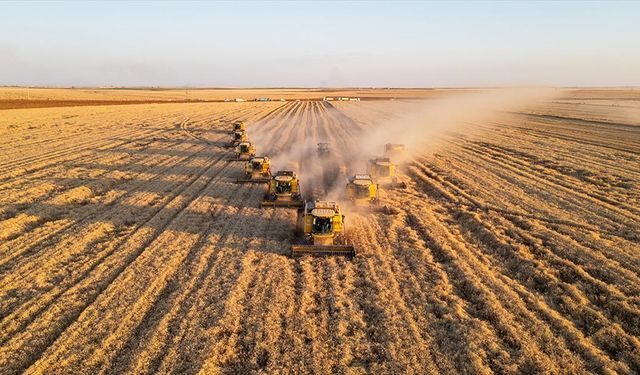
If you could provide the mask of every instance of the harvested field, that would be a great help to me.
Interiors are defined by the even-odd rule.
[[[419,104],[411,100],[347,102],[295,101],[280,102],[139,104],[2,110],[0,118],[0,373],[237,373],[258,372],[373,373],[640,373],[640,90],[566,90],[565,96],[469,123],[463,128],[441,134],[431,147],[415,150],[401,168],[407,190],[382,190],[382,201],[396,210],[396,215],[346,212],[347,234],[359,250],[356,258],[288,258],[298,214],[292,210],[260,208],[265,186],[234,184],[242,174],[242,163],[226,161],[233,153],[226,145],[231,122],[244,119],[260,153],[272,157],[275,169],[294,165],[307,193],[324,187],[329,193],[342,185],[315,178],[314,144],[327,139],[353,174],[361,168],[353,145],[383,122],[392,121]],[[66,100],[82,95],[71,90]]]

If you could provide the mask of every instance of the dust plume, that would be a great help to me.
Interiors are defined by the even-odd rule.
[[[349,140],[332,134],[329,140],[319,136],[317,132],[303,130],[319,126],[313,116],[289,119],[288,131],[276,134],[271,129],[278,126],[273,120],[255,124],[250,127],[249,133],[258,150],[271,158],[273,171],[292,170],[298,174],[306,197],[322,195],[335,200],[342,195],[346,177],[358,173],[366,173],[366,164],[369,159],[383,156],[384,144],[389,143],[403,143],[408,150],[407,157],[432,152],[440,147],[445,136],[449,134],[460,133],[477,124],[494,120],[508,112],[517,111],[541,101],[550,99],[559,94],[553,88],[511,88],[509,89],[469,90],[459,91],[442,98],[413,101],[398,101],[389,104],[397,106],[395,117],[371,124]],[[316,154],[317,142],[327,141],[331,143],[332,151],[329,157],[319,161]],[[353,124],[344,124],[337,120],[331,127],[350,128]],[[313,103],[302,105],[303,111],[314,112]],[[360,106],[360,114],[368,110],[364,103],[346,104]],[[394,158],[395,163],[403,161]]]
[[[512,88],[477,91],[468,91],[452,94],[446,97],[410,103],[405,103],[404,110],[398,117],[376,124],[359,141],[358,156],[351,160],[362,165],[369,157],[382,156],[385,143],[401,143],[405,145],[408,151],[409,155],[422,154],[434,151],[441,146],[444,135],[463,132],[476,124],[490,121],[502,116],[507,112],[517,111],[541,101],[549,99],[557,95],[556,90],[549,88]]]
[[[316,133],[309,135],[301,134],[298,130],[305,127],[310,127],[316,125],[307,121],[295,119],[287,119],[285,125],[289,130],[275,135],[271,128],[283,125],[280,119],[257,122],[250,125],[248,131],[251,140],[255,145],[259,156],[268,156],[271,160],[271,168],[274,175],[277,171],[288,170],[295,172],[299,176],[302,194],[305,199],[321,198],[326,195],[325,178],[325,172],[322,164],[317,162],[317,143],[325,140]],[[299,105],[293,104],[298,108],[306,108],[307,103]]]

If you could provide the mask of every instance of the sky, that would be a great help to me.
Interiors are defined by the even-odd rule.
[[[480,2],[194,2],[150,2],[0,2],[0,85],[71,86],[290,87],[464,87],[533,85],[556,86],[640,86],[640,2]]]

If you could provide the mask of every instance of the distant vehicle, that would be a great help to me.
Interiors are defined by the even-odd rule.
[[[261,98],[256,98],[255,101],[260,102],[266,102],[270,101],[270,99],[266,97],[259,97]]]
[[[330,153],[329,143],[325,142],[321,142],[317,144],[317,153],[319,157],[325,157],[329,155]]]
[[[388,143],[384,145],[384,156],[387,157],[392,158],[396,158],[406,156],[406,148],[404,144],[398,144]]]
[[[401,188],[403,189],[407,187],[406,183],[399,181],[396,175],[396,165],[391,162],[389,158],[378,158],[370,159],[367,168],[370,176],[378,181],[383,181],[379,185],[384,188]]]
[[[233,130],[231,130],[235,133],[237,131],[246,131],[246,123],[242,121],[237,121],[233,123]]]

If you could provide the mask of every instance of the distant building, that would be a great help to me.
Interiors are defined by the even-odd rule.
[[[235,98],[235,102],[244,102],[245,100],[241,98]]]

